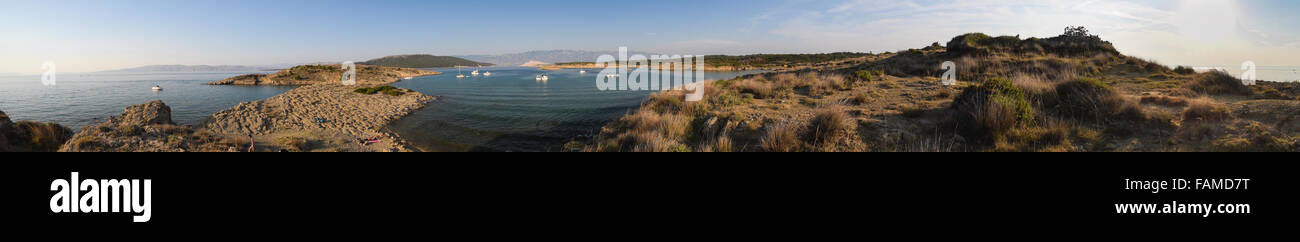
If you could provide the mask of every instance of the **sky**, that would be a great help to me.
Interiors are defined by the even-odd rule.
[[[0,72],[41,73],[44,61],[55,61],[60,72],[87,72],[161,64],[208,65],[268,65],[334,61],[359,61],[396,54],[472,55],[559,49],[613,51],[624,45],[633,50],[669,54],[723,54],[857,52],[881,52],[923,47],[934,42],[945,43],[954,36],[971,32],[1028,37],[1058,36],[1066,26],[1083,25],[1113,44],[1124,54],[1152,59],[1168,65],[1231,66],[1249,60],[1261,66],[1300,66],[1300,1],[1271,0],[725,0],[586,1],[582,0],[374,1],[290,0],[261,1],[147,0],[74,0],[58,1],[0,0]]]

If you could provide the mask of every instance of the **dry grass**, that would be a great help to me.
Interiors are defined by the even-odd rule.
[[[1217,71],[1197,74],[1194,80],[1184,85],[1185,88],[1204,94],[1218,95],[1225,94],[1251,94],[1251,89],[1243,84],[1240,79],[1234,77],[1226,73]]]
[[[51,152],[56,151],[68,140],[74,135],[73,131],[63,126],[56,123],[41,123],[26,121],[20,121],[15,124],[19,130],[18,138],[27,140],[26,146],[32,151],[43,152]]]
[[[776,98],[779,96],[772,84],[761,80],[751,79],[746,79],[738,83],[737,86],[740,92],[750,94],[755,98],[760,99],[767,99]]]
[[[1140,102],[1143,104],[1152,104],[1173,107],[1182,107],[1188,105],[1188,101],[1184,98],[1168,96],[1160,95],[1155,96],[1145,96],[1141,98]]]
[[[277,142],[282,148],[289,149],[292,151],[310,151],[310,145],[307,139],[299,137],[289,137],[281,137],[276,140]]]
[[[835,74],[821,75],[814,73],[807,73],[800,77],[810,83],[810,95],[819,96],[831,95],[838,91],[851,90],[852,88],[852,83],[848,81],[848,79],[842,75]]]
[[[823,144],[837,140],[840,136],[848,130],[852,124],[849,119],[845,108],[840,105],[831,105],[817,111],[812,119],[808,128],[810,132],[810,136],[807,140],[813,144]]]
[[[794,124],[794,123],[782,121],[772,123],[766,126],[766,131],[759,144],[763,150],[769,152],[791,152],[799,150],[803,144],[799,139],[800,126]]]
[[[1077,118],[1085,118],[1095,120],[1104,120],[1122,111],[1125,107],[1125,100],[1116,90],[1098,79],[1086,78],[1081,78],[1062,83],[1056,87],[1057,103],[1057,111],[1066,116]]]
[[[1070,140],[1072,132],[1073,126],[1058,120],[1052,120],[1046,122],[1040,126],[1015,129],[1002,136],[997,137],[994,143],[993,151],[1004,152],[1021,152],[1025,151],[1038,152],[1068,152],[1074,149]]]
[[[1188,106],[1183,112],[1184,121],[1222,121],[1232,119],[1231,110],[1225,105],[1207,97],[1201,97],[1188,101]]]
[[[76,140],[71,143],[72,147],[78,150],[90,150],[102,146],[106,143],[103,139],[96,136],[82,136]]]

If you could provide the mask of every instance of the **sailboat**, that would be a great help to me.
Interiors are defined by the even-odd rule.
[[[457,74],[456,78],[465,78],[466,76],[461,73],[461,67],[459,66],[457,66],[458,70],[458,76]]]
[[[493,74],[489,71],[486,72],[482,74],[486,77],[486,76],[490,76]]]
[[[476,67],[476,69],[471,73],[473,76],[477,76],[481,74],[480,73],[478,69],[478,67]]]
[[[546,75],[539,75],[534,78],[538,81],[546,81],[550,78]]]
[[[587,71],[584,69],[580,69],[580,73],[579,71],[580,74],[585,74]]]

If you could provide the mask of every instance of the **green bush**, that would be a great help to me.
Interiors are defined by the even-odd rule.
[[[959,127],[959,131],[968,137],[990,141],[995,137],[1018,126],[1025,126],[1032,125],[1036,114],[1034,108],[1028,100],[1024,91],[1015,86],[1011,81],[1003,78],[993,78],[986,80],[982,86],[968,87],[954,100],[950,119]]]
[[[861,70],[856,72],[855,71],[855,76],[862,81],[873,81],[877,80],[884,75],[883,71],[879,70]]]
[[[401,92],[397,88],[390,86],[379,86],[377,87],[373,87],[359,88],[354,90],[354,92],[364,94],[370,95],[378,93],[383,93],[388,95],[390,91],[395,92]],[[401,94],[389,94],[396,97]]]

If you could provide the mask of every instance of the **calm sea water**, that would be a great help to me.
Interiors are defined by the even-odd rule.
[[[56,86],[42,86],[41,76],[10,76],[0,77],[0,111],[5,111],[13,120],[26,120],[46,122],[57,122],[76,130],[88,125],[104,122],[110,116],[120,115],[127,106],[162,99],[172,110],[173,120],[181,124],[195,125],[216,112],[233,106],[239,103],[264,99],[286,92],[293,87],[262,87],[210,86],[205,83],[247,73],[98,73],[76,74],[66,73],[57,75]],[[156,84],[165,90],[156,92],[150,89]]]
[[[599,70],[590,70],[585,74],[579,74],[578,70],[543,71],[534,68],[500,67],[483,69],[494,73],[491,77],[471,77],[457,80],[457,69],[436,69],[446,74],[407,80],[394,85],[442,98],[423,109],[394,123],[389,128],[426,151],[560,151],[563,144],[574,138],[595,135],[601,126],[626,114],[638,106],[652,92],[646,91],[598,91],[595,82]],[[746,74],[759,73],[759,71],[743,72],[706,72],[706,79],[727,79]],[[549,74],[549,80],[545,82],[535,81],[538,74]],[[470,75],[470,70],[463,70],[464,75]]]

